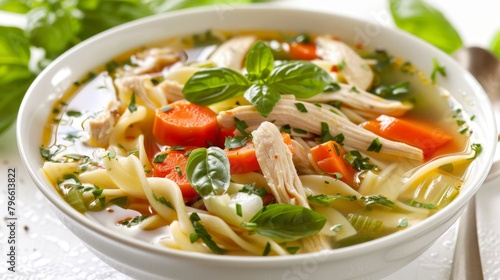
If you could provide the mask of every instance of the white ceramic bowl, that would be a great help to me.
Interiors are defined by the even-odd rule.
[[[313,279],[377,279],[393,272],[414,260],[456,221],[468,201],[480,187],[491,165],[496,139],[493,112],[484,91],[474,79],[447,55],[433,47],[407,34],[362,21],[326,12],[262,5],[239,7],[213,7],[177,12],[155,16],[120,26],[96,36],[80,44],[60,57],[40,74],[27,93],[20,110],[17,127],[17,139],[22,158],[33,180],[50,202],[55,212],[65,225],[85,243],[96,255],[121,272],[140,279],[170,278],[175,279]],[[431,73],[433,66],[433,57],[446,67],[447,77],[438,79],[441,85],[449,90],[463,105],[468,114],[476,116],[473,126],[475,141],[483,145],[483,153],[475,162],[461,194],[448,206],[423,222],[409,229],[367,243],[321,253],[276,257],[242,257],[194,254],[157,247],[142,241],[121,236],[92,222],[68,205],[45,178],[38,173],[43,164],[39,153],[42,131],[53,104],[73,82],[85,76],[88,71],[111,60],[116,55],[150,42],[177,35],[190,34],[205,31],[210,28],[245,30],[278,30],[334,34],[348,42],[359,40],[366,45],[383,48],[393,55],[409,60],[423,72]]]

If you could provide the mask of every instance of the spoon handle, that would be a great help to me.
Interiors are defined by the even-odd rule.
[[[466,209],[460,218],[456,244],[451,273],[450,278],[452,280],[467,280],[469,279],[480,280],[484,279],[480,255],[476,223],[476,201],[475,197],[472,197]]]

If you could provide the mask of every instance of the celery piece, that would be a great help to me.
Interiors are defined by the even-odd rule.
[[[64,196],[65,201],[71,206],[78,211],[83,213],[87,211],[87,207],[85,205],[83,200],[83,196],[81,192],[77,187],[73,186],[68,191]]]
[[[379,220],[370,217],[351,213],[347,215],[347,219],[358,232],[358,234],[369,235],[374,235],[380,233],[382,230],[383,222]]]

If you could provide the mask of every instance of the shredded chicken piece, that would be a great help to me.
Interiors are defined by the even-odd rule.
[[[87,142],[90,146],[105,147],[109,146],[109,141],[112,130],[116,122],[120,115],[119,110],[120,102],[116,101],[111,101],[107,108],[107,109],[98,114],[95,118],[91,118],[86,122],[85,129],[89,134],[89,138]]]
[[[184,85],[189,79],[193,74],[200,70],[200,68],[191,66],[182,66],[174,69],[170,69],[164,76],[164,80],[156,86],[161,92],[163,92],[166,98],[169,103],[184,99],[184,96],[182,92]]]
[[[263,174],[272,192],[278,203],[298,205],[303,207],[310,208],[304,188],[296,171],[292,159],[292,155],[286,144],[282,141],[282,137],[278,128],[270,122],[263,122],[258,129],[252,132],[253,140],[256,150],[257,158]],[[307,252],[315,252],[331,248],[325,235],[316,235],[303,240],[303,249]]]
[[[355,86],[360,89],[365,90],[371,86],[374,76],[374,75],[370,67],[363,58],[362,58],[350,47],[346,44],[329,36],[320,36],[315,39],[318,46],[318,54],[322,59],[333,62],[338,65],[342,65],[342,69],[340,71],[341,75],[346,79],[348,83]]]
[[[167,104],[167,101],[165,95],[162,91],[155,87],[152,81],[153,77],[150,75],[139,75],[137,76],[129,76],[115,79],[114,82],[121,100],[130,100],[130,96],[134,93],[136,98],[136,102],[145,106],[150,109],[154,110]]]
[[[413,159],[423,162],[423,154],[422,150],[400,142],[394,142],[379,136],[371,132],[328,110],[307,102],[302,102],[308,113],[303,113],[298,110],[295,104],[297,100],[281,99],[266,118],[262,117],[254,107],[250,105],[240,106],[233,109],[219,113],[218,117],[218,121],[221,126],[227,128],[235,126],[235,118],[245,122],[250,127],[254,127],[265,121],[271,121],[278,126],[289,125],[295,129],[299,129],[313,133],[320,136],[322,132],[322,127],[321,123],[326,123],[332,136],[342,133],[345,137],[344,143],[348,146],[361,151],[366,151],[375,138],[379,138],[382,147],[379,153]]]
[[[412,109],[412,105],[408,103],[404,103],[394,100],[388,100],[367,92],[364,90],[356,88],[350,85],[339,83],[340,89],[333,92],[325,92],[303,100],[313,103],[326,103],[334,101],[341,101],[343,106],[355,109],[360,115],[371,118],[382,114],[393,116],[403,116],[408,110]]]
[[[169,103],[177,101],[184,99],[184,96],[182,91],[183,89],[183,85],[176,81],[172,80],[164,80],[164,81],[157,85],[156,88],[157,88],[162,92],[163,92],[166,98]]]
[[[132,62],[139,66],[133,69],[133,74],[139,75],[149,73],[155,73],[160,72],[166,67],[184,59],[185,55],[178,51],[174,49],[166,47],[167,48],[150,48],[144,51],[135,54],[132,58]]]
[[[237,36],[230,39],[226,41],[215,50],[213,54],[209,58],[209,60],[215,63],[217,67],[225,67],[240,71],[242,68],[243,62],[248,52],[256,41],[258,39],[254,36],[248,36]]]

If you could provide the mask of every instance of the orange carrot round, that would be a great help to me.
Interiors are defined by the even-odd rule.
[[[339,173],[342,175],[341,180],[345,183],[349,185],[354,188],[358,187],[355,181],[356,170],[351,166],[344,160],[345,151],[341,145],[334,141],[329,141],[311,148],[310,152],[313,160],[317,163],[318,167],[324,172],[332,174],[335,173]]]
[[[289,53],[293,60],[312,60],[318,58],[318,56],[316,52],[316,45],[313,44],[301,43],[294,42],[289,44]]]
[[[362,125],[364,128],[378,135],[390,140],[395,141],[402,142],[415,147],[420,148],[423,152],[425,158],[429,158],[431,156],[440,148],[452,140],[452,137],[442,129],[439,128],[426,123],[410,119],[405,119],[382,115],[375,120],[370,120]]]
[[[168,149],[157,154],[153,160],[153,176],[158,177],[167,178],[175,182],[179,187],[182,193],[183,197],[185,201],[191,201],[198,196],[197,192],[194,190],[188,180],[186,172],[186,167],[189,155],[189,151],[195,148],[192,147],[186,147],[181,150],[174,150]]]
[[[217,114],[207,107],[187,102],[177,102],[168,105],[162,108],[157,108],[153,128],[153,134],[158,142],[163,145],[174,146],[188,146],[208,147],[212,145],[217,144],[219,132],[219,128],[217,120]]]
[[[260,169],[260,166],[257,160],[255,149],[253,143],[249,140],[241,147],[230,149],[224,149],[229,161],[230,167],[230,174],[241,174],[250,172],[255,171]]]

